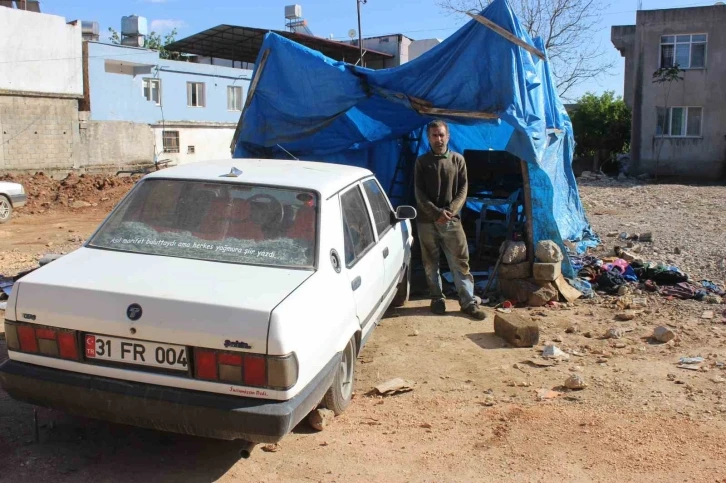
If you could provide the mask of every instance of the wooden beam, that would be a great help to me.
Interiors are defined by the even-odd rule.
[[[544,61],[547,60],[543,52],[519,38],[494,22],[480,15],[469,12],[466,12],[470,17],[489,28],[503,37],[526,50]]]
[[[531,267],[534,263],[534,244],[533,227],[532,204],[531,188],[528,165],[524,160],[520,160],[523,179],[524,203],[524,211],[526,218],[526,223],[525,227],[526,235],[527,257]]]
[[[263,54],[258,67],[251,82],[242,112],[230,146],[231,151],[233,156],[237,141],[237,139],[241,131],[242,126],[245,113],[249,106],[256,89],[270,52],[269,47]]]
[[[469,111],[438,108],[432,106],[431,102],[418,98],[412,96],[408,96],[409,101],[414,110],[419,113],[425,115],[442,115],[467,118],[486,119],[498,119],[498,115],[493,113],[478,111]],[[397,97],[402,98],[407,96],[401,94],[392,94]]]

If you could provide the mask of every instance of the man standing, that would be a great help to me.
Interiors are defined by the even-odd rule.
[[[463,156],[447,149],[450,135],[448,126],[443,120],[434,120],[427,125],[427,134],[431,150],[417,159],[415,167],[415,194],[419,213],[417,217],[418,236],[421,246],[424,265],[431,297],[431,309],[433,313],[441,315],[446,312],[446,308],[439,269],[440,249],[444,252],[449,266],[453,274],[455,286],[459,296],[461,311],[478,320],[486,319],[486,313],[477,303],[473,293],[474,281],[469,268],[469,256],[467,240],[461,223],[460,212],[464,205],[467,194],[467,178],[466,165]]]

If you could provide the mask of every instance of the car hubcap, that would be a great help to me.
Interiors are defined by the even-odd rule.
[[[10,207],[7,201],[3,199],[1,200],[0,201],[0,219],[5,219],[9,216],[10,212]]]
[[[349,399],[352,393],[354,370],[353,366],[355,358],[354,347],[352,342],[349,342],[342,356],[340,367],[341,394],[345,400]]]

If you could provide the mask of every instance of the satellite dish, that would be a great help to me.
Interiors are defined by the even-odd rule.
[[[355,29],[350,29],[348,32],[348,36],[352,39],[354,39],[356,37],[357,33]]]

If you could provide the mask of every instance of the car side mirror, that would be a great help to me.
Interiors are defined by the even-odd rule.
[[[395,215],[397,220],[411,220],[416,218],[417,212],[415,208],[411,206],[405,205],[397,207]]]

